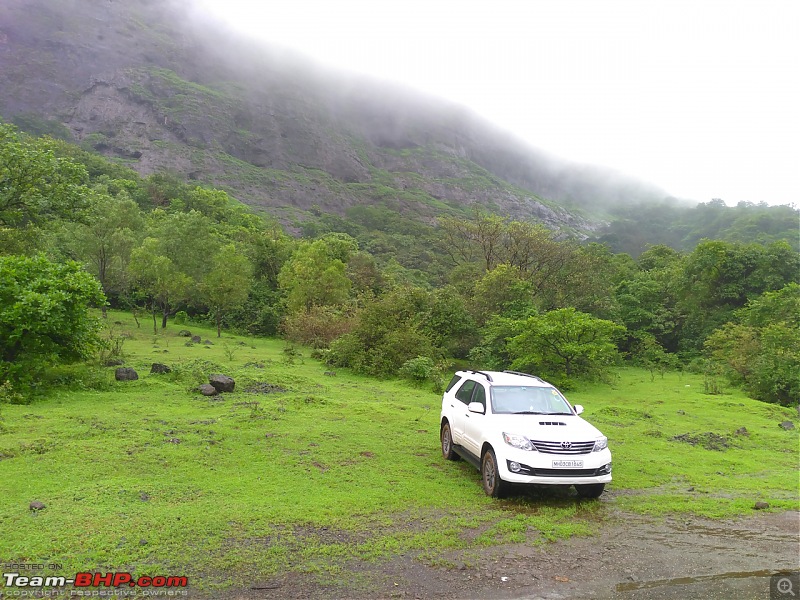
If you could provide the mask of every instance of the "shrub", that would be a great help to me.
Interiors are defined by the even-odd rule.
[[[181,310],[176,313],[173,321],[177,325],[183,325],[187,323],[189,319],[188,312]]]
[[[433,380],[436,375],[436,370],[434,362],[431,358],[423,356],[417,356],[417,357],[406,361],[399,370],[399,375],[405,378],[418,383],[422,383],[428,380]]]

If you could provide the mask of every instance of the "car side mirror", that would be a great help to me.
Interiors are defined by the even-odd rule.
[[[577,405],[577,403],[574,407],[575,414],[578,415],[582,414],[584,411],[584,407],[581,405]]]
[[[468,406],[469,413],[470,412],[482,414],[485,414],[485,409],[484,405],[478,402],[471,402]]]

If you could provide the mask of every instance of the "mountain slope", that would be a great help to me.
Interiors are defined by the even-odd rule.
[[[564,163],[528,146],[462,108],[396,86],[321,69],[293,54],[255,44],[196,16],[188,2],[163,3],[152,0],[6,0],[0,8],[0,117],[45,127],[61,124],[85,147],[124,161],[145,175],[165,168],[226,189],[244,202],[291,219],[310,209],[341,213],[350,205],[380,203],[427,218],[443,212],[463,211],[473,203],[516,218],[534,219],[584,235],[592,230],[606,206],[663,198],[664,192],[603,170]]]

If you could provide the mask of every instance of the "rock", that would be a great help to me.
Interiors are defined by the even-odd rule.
[[[336,376],[336,372],[330,371],[325,371],[324,374],[324,376],[329,376],[331,377]]]
[[[124,361],[121,359],[110,359],[106,361],[105,361],[104,365],[109,367],[114,366],[120,366],[124,364]]]
[[[219,393],[217,389],[213,386],[209,384],[201,384],[198,389],[202,395],[207,396],[215,396]]]
[[[779,426],[785,430],[791,430],[795,428],[794,424],[790,421],[784,421],[779,424]]]
[[[207,346],[213,345],[213,341],[212,343],[211,341],[207,339],[203,341],[203,344]]]
[[[193,335],[192,337],[191,335],[191,342],[196,343],[200,343],[202,342],[202,338],[201,337],[197,335]]]
[[[192,335],[190,331],[185,329],[178,331],[178,336],[183,337],[192,337]]]
[[[140,492],[140,500],[143,501],[149,501],[150,497],[146,492]]]
[[[759,501],[757,502],[756,502],[753,508],[756,510],[761,510],[768,509],[770,506],[767,502]]]
[[[209,378],[209,383],[219,392],[233,392],[235,387],[235,382],[233,378],[220,374],[212,374]]]
[[[127,381],[138,380],[138,374],[134,368],[130,367],[120,367],[115,370],[115,379],[118,381]]]
[[[166,374],[171,372],[171,368],[165,364],[159,363],[152,363],[150,374]]]
[[[34,512],[42,510],[46,508],[45,504],[39,501],[32,501],[29,505],[29,510],[33,511]]]
[[[735,431],[736,435],[740,435],[749,436],[749,433],[745,426],[740,428]]]

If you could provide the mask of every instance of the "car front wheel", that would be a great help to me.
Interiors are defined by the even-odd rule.
[[[458,454],[454,452],[453,447],[452,436],[449,423],[445,422],[442,427],[441,432],[441,446],[443,457],[447,460],[455,461],[460,459]]]
[[[481,475],[483,487],[486,494],[495,498],[503,498],[507,493],[508,487],[508,483],[502,480],[500,476],[496,457],[493,450],[489,447],[483,455],[481,462]]]

